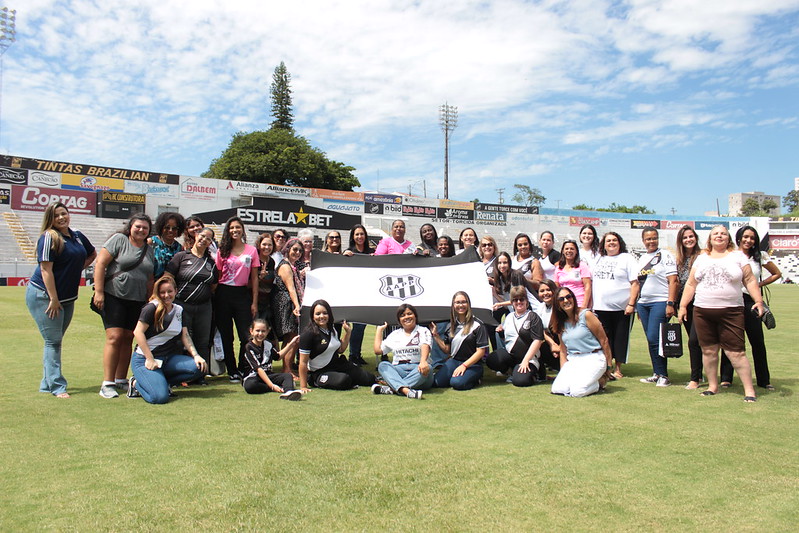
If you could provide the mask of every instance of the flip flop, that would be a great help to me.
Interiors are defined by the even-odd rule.
[[[770,385],[765,386],[765,389],[769,391],[776,391],[776,389],[773,385],[769,384]]]
[[[701,396],[712,396],[716,394],[717,393],[709,390],[706,390],[700,393]]]
[[[757,398],[753,396],[745,396],[743,400],[744,402],[749,403],[753,403],[757,401]]]
[[[56,395],[55,396],[60,399],[67,399],[71,397],[67,392],[63,392]]]

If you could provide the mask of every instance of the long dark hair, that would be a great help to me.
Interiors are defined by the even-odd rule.
[[[700,252],[701,248],[698,235],[694,229],[688,225],[683,225],[679,230],[676,237],[676,256],[677,264],[680,265],[684,262],[686,258],[690,258],[690,262],[689,267],[692,266],[693,262]],[[696,241],[693,250],[689,250],[684,246],[682,241],[685,235],[689,231],[693,233]]]
[[[356,230],[361,229],[365,233],[364,249],[363,254],[370,254],[374,252],[370,245],[368,233],[366,229],[362,224],[358,223],[358,224],[353,225],[350,231],[349,244],[349,249],[353,251],[353,252],[357,252],[357,246],[354,239],[355,234]]]
[[[578,234],[578,239],[579,241],[579,236],[585,229],[589,229],[593,235],[593,239],[591,245],[591,251],[595,254],[599,253],[599,240],[598,235],[596,229],[593,225],[589,224],[584,224],[581,228]]]
[[[576,254],[572,264],[568,265],[574,268],[579,268],[580,262],[580,247],[577,241],[569,239],[564,241],[561,247],[560,254],[560,258],[558,262],[559,268],[563,269],[566,265],[568,261],[563,252],[566,245],[569,244],[573,244],[576,250]]]
[[[496,255],[493,273],[493,285],[495,294],[500,295],[510,289],[511,283],[511,275],[513,271],[511,267],[512,263],[512,260],[508,252],[503,251]],[[503,276],[500,271],[499,266],[499,259],[504,256],[508,262],[508,270],[507,275]]]
[[[555,294],[550,322],[550,327],[555,334],[561,335],[565,328],[565,324],[570,320],[566,312],[562,308],[559,299],[560,292],[567,291],[571,295],[573,303],[573,307],[575,314],[579,313],[576,297],[571,289],[562,285]]]
[[[531,256],[529,257],[534,257],[533,252],[534,252],[533,243],[531,239],[528,234],[524,233],[518,233],[514,240],[513,249],[513,254],[516,258],[519,254],[517,243],[520,238],[526,238],[530,246],[530,250]]]
[[[438,236],[436,228],[430,223],[424,223],[420,228],[420,239],[421,243],[434,248],[438,247],[437,246]],[[422,232],[426,226],[429,226],[433,231],[432,244],[424,239]]]
[[[479,237],[475,229],[471,227],[466,227],[460,232],[459,237],[459,247],[460,249],[464,249],[464,244],[462,239],[463,235],[467,230],[471,230],[474,233],[475,237],[475,243],[479,245],[479,241],[480,241]]]
[[[238,222],[242,227],[242,236],[241,238],[242,242],[246,243],[246,230],[241,218],[237,216],[234,216],[229,218],[225,224],[219,246],[218,252],[222,258],[226,258],[230,256],[233,244],[232,239],[230,236],[230,225],[234,222]]]
[[[755,244],[751,250],[751,254],[749,257],[753,258],[759,264],[761,260],[760,239],[759,234],[755,228],[749,225],[747,225],[742,227],[737,230],[735,238],[736,246],[740,248],[741,243],[744,232],[748,230],[754,233]]]
[[[323,299],[318,299],[309,307],[309,323],[305,328],[315,334],[321,333],[321,330],[314,320],[314,311],[317,306],[321,306],[325,308],[328,314],[328,329],[333,331],[334,319],[332,309],[327,301]]]
[[[198,222],[204,229],[205,225],[201,218],[195,215],[191,215],[185,219],[184,236],[184,249],[189,250],[193,247],[195,239],[194,236],[189,234],[189,227],[192,222]]]

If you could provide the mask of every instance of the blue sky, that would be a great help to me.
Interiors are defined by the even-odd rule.
[[[539,188],[547,198],[546,206],[643,204],[661,213],[701,214],[715,209],[717,198],[725,212],[728,193],[756,190],[785,195],[799,172],[799,0],[635,0],[626,2],[479,0],[310,0],[301,2],[129,0],[78,1],[10,0],[4,5],[17,10],[17,41],[5,54],[0,151],[25,156],[199,176],[226,147],[233,132],[269,128],[268,87],[274,67],[284,60],[291,74],[297,131],[330,156],[354,167],[364,189],[421,193],[424,179],[429,197],[443,194],[443,135],[438,124],[438,107],[446,101],[459,108],[459,122],[450,142],[450,197],[496,203],[499,187],[509,204],[515,182]]]

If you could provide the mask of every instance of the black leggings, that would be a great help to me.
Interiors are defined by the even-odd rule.
[[[618,363],[626,363],[628,351],[630,333],[632,322],[632,315],[625,315],[623,311],[610,311],[596,310],[594,311],[601,323],[606,334],[612,353],[613,359]]]
[[[495,371],[505,373],[513,367],[511,378],[512,384],[518,387],[527,387],[535,384],[539,373],[539,367],[540,363],[537,358],[531,359],[529,372],[519,372],[519,367],[524,357],[512,354],[506,350],[503,346],[499,346],[496,351],[491,352],[486,359],[486,366]]]
[[[309,383],[316,387],[337,390],[345,390],[352,389],[355,385],[364,386],[370,386],[375,383],[376,377],[372,374],[348,361],[343,355],[338,354],[325,368],[311,372],[309,376]]]
[[[239,372],[233,347],[233,329],[234,321],[239,340],[239,360],[240,362],[249,336],[249,328],[253,319],[251,312],[251,302],[252,292],[245,286],[231,286],[218,284],[214,298],[215,323],[221,337],[224,353],[226,369],[230,376]]]
[[[243,387],[248,394],[263,394],[271,391],[271,390],[264,381],[257,375],[248,378],[243,381]],[[285,391],[295,390],[293,376],[289,373],[270,373],[266,375],[272,382],[280,387]]]
[[[744,294],[744,325],[747,338],[751,347],[757,386],[762,387],[767,387],[770,383],[770,374],[767,359],[767,353],[761,319],[751,311],[754,301],[748,294]],[[722,349],[721,360],[721,382],[733,383],[733,374],[734,370],[730,361]]]

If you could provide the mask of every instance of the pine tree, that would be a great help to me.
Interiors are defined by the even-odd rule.
[[[281,61],[280,65],[275,68],[270,86],[271,106],[271,113],[274,118],[271,124],[271,128],[285,129],[293,132],[293,120],[292,101],[290,85],[291,75],[287,70],[285,64]]]

